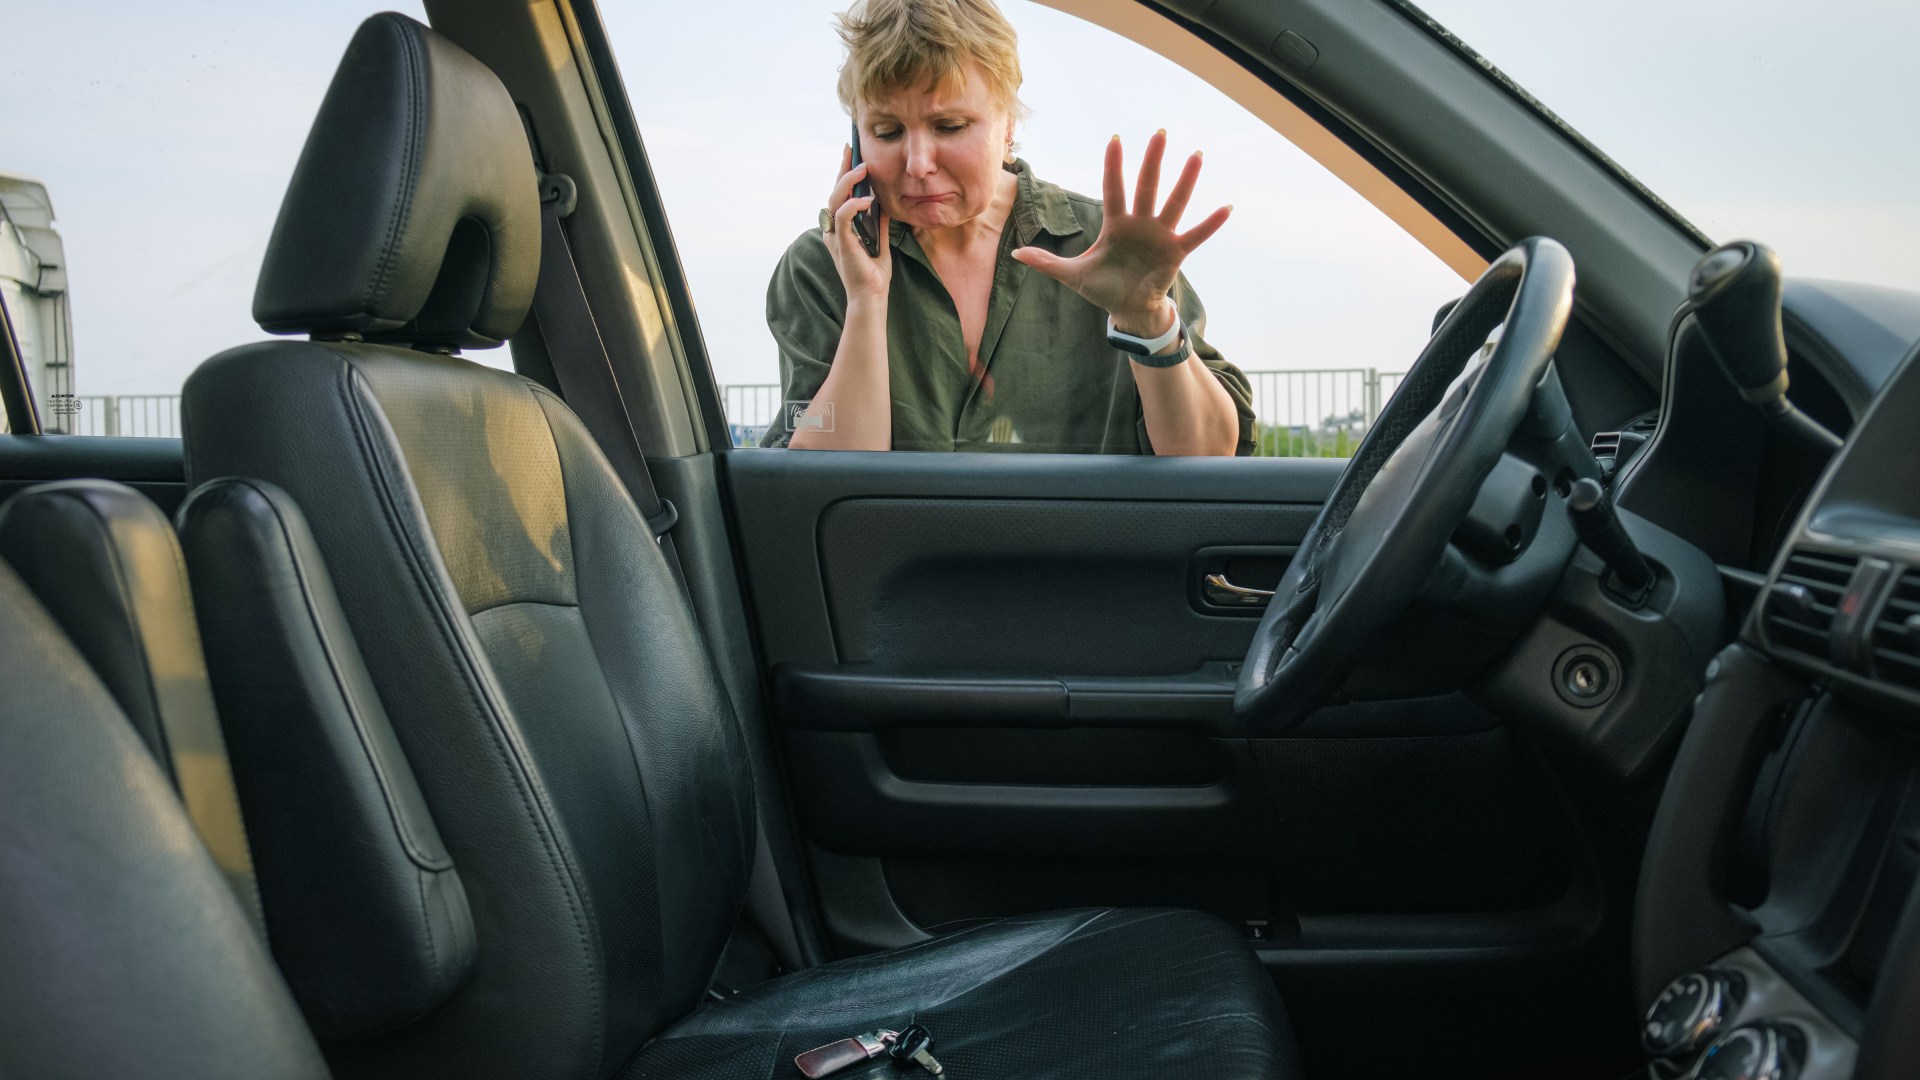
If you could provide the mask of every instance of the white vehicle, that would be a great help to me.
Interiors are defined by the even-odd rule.
[[[67,293],[68,280],[62,240],[54,227],[54,213],[45,184],[25,176],[0,171],[0,307],[5,311],[34,391],[44,431],[67,432],[75,409],[72,332]]]

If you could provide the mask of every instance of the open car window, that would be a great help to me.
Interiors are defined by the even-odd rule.
[[[1181,269],[1205,310],[1204,340],[1245,377],[1256,455],[1341,457],[1350,452],[1427,338],[1433,311],[1465,289],[1460,275],[1287,139],[1200,77],[1134,42],[1069,14],[1014,1],[1001,8],[1018,33],[1028,118],[1016,125],[1017,154],[1036,177],[1071,193],[1099,196],[1104,145],[1118,132],[1127,151],[1127,188],[1148,137],[1164,126],[1170,138],[1162,194],[1190,150],[1205,151],[1205,167],[1183,226],[1230,202],[1233,216]],[[850,122],[834,91],[843,53],[833,16],[847,5],[831,1],[756,5],[729,29],[730,62],[722,70],[701,50],[661,50],[655,42],[696,39],[705,31],[702,13],[672,6],[606,5],[602,14],[621,66],[701,322],[735,446],[756,446],[807,404],[794,398],[769,321],[770,286],[796,238],[813,226],[835,180]],[[1087,452],[1101,447],[1028,438],[1020,445],[992,446],[996,436],[1021,439],[1020,426],[980,424],[981,437],[956,448]]]

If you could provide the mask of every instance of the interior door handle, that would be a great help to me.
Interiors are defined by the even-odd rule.
[[[1209,602],[1221,605],[1265,606],[1274,595],[1274,591],[1247,587],[1234,584],[1222,573],[1216,572],[1205,575],[1203,592]]]

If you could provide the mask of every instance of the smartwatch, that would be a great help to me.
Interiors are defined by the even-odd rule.
[[[1112,346],[1131,355],[1133,361],[1149,367],[1168,368],[1182,364],[1192,353],[1192,348],[1186,337],[1183,324],[1176,308],[1171,327],[1157,338],[1143,338],[1117,331],[1110,314],[1107,322],[1106,337]],[[1155,355],[1177,340],[1181,344],[1173,352],[1165,355]]]

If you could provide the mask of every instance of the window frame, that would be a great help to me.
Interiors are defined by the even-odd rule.
[[[1033,0],[1154,50],[1215,87],[1347,185],[1463,278],[1462,292],[1504,247],[1419,180],[1417,176],[1301,88],[1279,76],[1221,36],[1152,0]],[[670,219],[645,147],[645,142],[596,0],[561,0],[577,33],[591,79],[598,85],[621,161],[632,186],[643,234],[653,247],[657,286],[667,300],[672,322],[666,332],[678,336],[683,381],[694,389],[697,407],[694,424],[703,431],[707,448],[717,454],[752,448],[733,446],[720,385],[706,346]],[[1230,90],[1199,58],[1226,61],[1235,72],[1265,86],[1260,91],[1279,97],[1256,107],[1247,100],[1250,84],[1244,80]],[[1166,40],[1183,36],[1199,47],[1169,53]],[[1275,123],[1274,114],[1283,110],[1292,113],[1285,123]]]
[[[0,296],[0,407],[4,412],[7,423],[6,433],[13,435],[41,435],[43,431],[18,343],[4,298]]]

